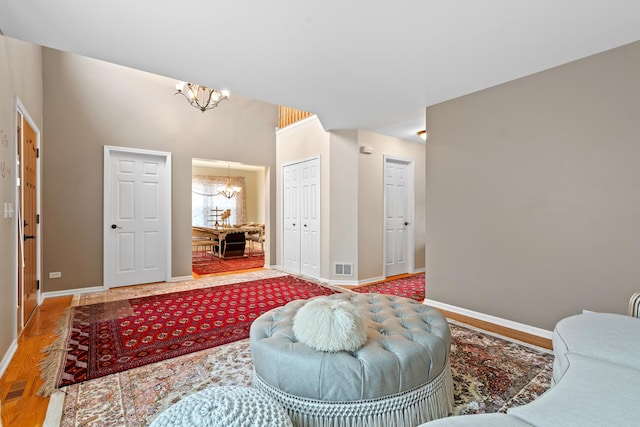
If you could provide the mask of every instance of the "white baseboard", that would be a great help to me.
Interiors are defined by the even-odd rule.
[[[326,282],[331,285],[337,285],[358,286],[373,283],[379,282],[385,280],[384,276],[379,276],[381,277],[363,279],[361,280],[353,280],[331,279]]]
[[[48,298],[73,295],[80,294],[88,293],[101,292],[105,290],[105,288],[101,286],[96,286],[94,287],[90,287],[74,289],[67,290],[46,292],[42,293],[42,300]]]
[[[327,280],[327,283],[331,285],[338,285],[357,286],[369,284],[384,281],[386,278],[383,276],[379,276],[379,277],[363,279],[361,280],[343,280],[333,279]],[[425,268],[419,269],[414,270],[411,274],[416,274],[425,272]]]
[[[356,280],[343,280],[333,279],[329,279],[323,281],[327,283],[328,284],[334,286],[346,285],[349,286],[356,286],[360,283]]]
[[[412,273],[412,274],[425,273],[426,271],[426,269],[424,268],[420,268],[418,269],[414,269]]]
[[[4,375],[7,368],[12,359],[16,352],[18,347],[17,343],[17,339],[14,339],[0,362],[0,378]]]
[[[172,277],[169,282],[180,282],[184,281],[193,280],[193,276],[191,275],[187,275],[189,276],[184,276]]]
[[[60,426],[63,412],[64,404],[65,393],[61,391],[56,391],[51,394],[44,422],[42,427],[55,427]]]
[[[472,318],[516,330],[525,333],[547,339],[552,339],[553,335],[553,332],[517,322],[491,315],[474,311],[429,299],[425,299],[424,304],[452,312]]]
[[[379,277],[363,279],[358,281],[358,285],[362,285],[374,283],[384,281],[386,278],[383,276],[379,276]]]

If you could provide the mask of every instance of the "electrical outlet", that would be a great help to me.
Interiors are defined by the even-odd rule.
[[[61,278],[61,272],[50,272],[49,274],[49,278]]]

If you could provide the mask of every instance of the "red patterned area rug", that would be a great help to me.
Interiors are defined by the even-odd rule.
[[[264,254],[255,255],[237,258],[223,259],[207,254],[198,253],[194,252],[192,258],[192,271],[199,276],[224,272],[235,271],[264,267]]]
[[[511,407],[527,404],[549,388],[552,374],[553,355],[547,350],[506,339],[466,325],[455,323],[449,320],[452,334],[452,341],[450,359],[454,384],[454,415],[485,413],[504,412]]]
[[[248,340],[246,339],[168,360],[70,386],[65,389],[64,408],[60,427],[75,427],[82,426],[103,427],[119,426],[128,427],[146,427],[162,411],[186,396],[211,386],[224,386],[233,385],[250,386],[253,378],[253,367]],[[517,343],[458,324],[451,324],[452,344],[450,357],[454,382],[454,414],[505,412],[511,407],[525,404],[533,400],[549,388],[552,370],[553,357],[549,352]]]
[[[425,298],[425,273],[414,275],[393,280],[367,285],[356,287],[350,290],[361,293],[375,293],[393,295],[411,298],[417,301],[422,302]]]
[[[332,294],[337,291],[291,276],[272,278],[166,294],[72,307],[70,324],[66,342],[66,352],[57,385],[61,387],[119,372],[243,339],[248,337],[251,323],[264,312],[294,300]]]

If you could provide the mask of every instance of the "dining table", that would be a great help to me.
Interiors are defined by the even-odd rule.
[[[214,227],[192,226],[192,236],[198,238],[206,238],[210,239],[215,243],[211,246],[214,247],[213,254],[223,259],[236,258],[245,256],[246,237],[246,233],[257,233],[261,231],[261,226],[245,225],[240,226],[226,226]]]

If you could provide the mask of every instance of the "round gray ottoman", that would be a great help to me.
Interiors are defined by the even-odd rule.
[[[269,396],[258,390],[249,387],[233,386],[214,386],[201,391],[191,394],[168,408],[152,421],[149,427],[195,427],[199,426],[216,427],[288,427],[292,426],[291,421],[281,406]]]
[[[349,302],[355,306],[367,329],[367,340],[361,348],[353,352],[341,351],[333,353],[315,350],[297,340],[293,332],[293,319],[298,310],[309,301],[297,300],[263,314],[252,323],[250,334],[250,343],[254,369],[254,387],[265,392],[277,400],[288,413],[295,426],[363,426],[367,425],[406,426],[416,425],[450,414],[453,403],[453,388],[448,356],[451,342],[449,325],[443,315],[433,308],[407,298],[376,294],[343,293],[321,298],[339,299]]]

